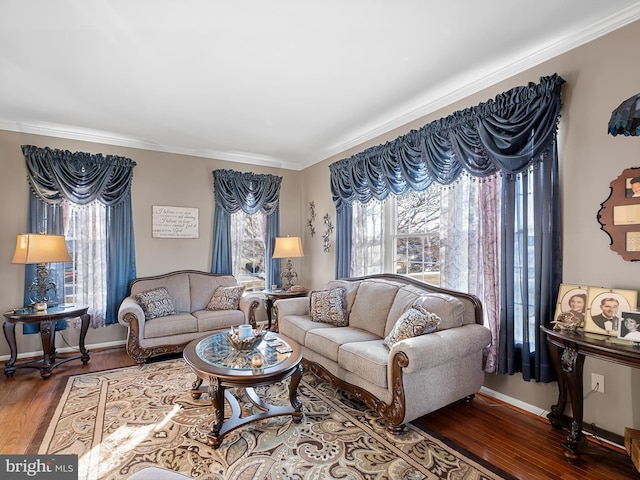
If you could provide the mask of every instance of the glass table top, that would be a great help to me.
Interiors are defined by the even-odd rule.
[[[198,357],[205,362],[216,367],[234,370],[253,370],[257,368],[263,369],[279,365],[288,359],[291,354],[291,348],[281,337],[269,332],[258,346],[251,350],[238,350],[232,347],[225,339],[226,334],[222,333],[215,334],[204,338],[195,346],[195,352]]]

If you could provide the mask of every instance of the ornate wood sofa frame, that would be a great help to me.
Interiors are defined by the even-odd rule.
[[[230,286],[237,285],[236,279],[231,275],[216,274],[192,270],[182,270],[155,276],[143,277],[133,280],[130,285],[130,295],[124,299],[119,308],[118,319],[119,323],[128,328],[127,343],[127,353],[138,363],[145,363],[148,358],[160,355],[181,352],[188,343],[196,338],[219,331],[227,330],[232,326],[248,323],[256,327],[255,312],[262,302],[256,297],[242,296],[238,310],[207,310],[206,308],[215,290],[220,286]],[[165,287],[175,306],[176,314],[146,320],[143,310],[133,296],[138,293],[155,289]]]
[[[310,298],[296,298],[276,301],[280,334],[295,340],[303,349],[303,363],[306,369],[352,394],[382,416],[390,433],[402,432],[405,423],[459,400],[472,400],[484,381],[483,351],[491,342],[490,330],[483,325],[482,305],[475,296],[442,288],[390,273],[369,276],[331,281],[327,285],[327,289],[345,286],[349,326],[337,326],[310,320]],[[416,301],[443,320],[435,332],[400,341],[389,349],[383,345],[383,339],[389,334],[398,318]]]

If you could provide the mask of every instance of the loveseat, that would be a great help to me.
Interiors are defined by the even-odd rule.
[[[483,325],[482,307],[479,300],[471,295],[444,289],[399,275],[381,274],[362,277],[330,281],[322,291],[312,291],[309,298],[290,298],[276,301],[279,333],[303,346],[303,367],[354,395],[381,415],[389,432],[400,433],[405,423],[459,400],[470,401],[484,383],[483,351],[491,342],[490,330]]]
[[[118,322],[128,328],[127,343],[127,353],[138,363],[144,363],[151,357],[171,353],[181,352],[188,343],[196,338],[219,331],[227,330],[231,327],[246,323],[256,326],[255,312],[261,303],[259,297],[243,296],[243,287],[238,285],[236,279],[231,275],[215,274],[191,270],[180,270],[161,275],[137,278],[130,283],[130,295],[124,299],[119,307]]]

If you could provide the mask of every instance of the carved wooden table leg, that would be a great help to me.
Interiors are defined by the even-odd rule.
[[[291,404],[295,411],[292,415],[292,419],[295,424],[300,423],[303,416],[301,411],[302,409],[302,404],[297,397],[297,389],[299,385],[300,381],[302,377],[303,369],[301,363],[293,374],[292,374],[289,385],[289,399]]]
[[[216,449],[221,445],[222,441],[221,431],[224,419],[224,402],[225,396],[224,394],[225,388],[221,383],[219,378],[213,376],[209,378],[209,387],[208,391],[214,411],[215,418],[212,427],[212,431],[207,434],[209,445]]]
[[[43,379],[46,379],[50,377],[52,372],[52,364],[55,359],[55,322],[48,320],[40,322],[40,332],[43,350],[43,363],[40,372]]]
[[[5,321],[3,327],[4,334],[8,344],[10,348],[10,358],[5,366],[4,370],[5,376],[12,377],[16,370],[14,366],[17,358],[17,349],[15,333],[15,323],[9,321]]]
[[[561,359],[562,369],[565,375],[569,396],[571,403],[573,419],[570,433],[563,445],[565,458],[572,463],[577,460],[579,449],[585,445],[586,440],[582,434],[583,406],[583,369],[585,356],[580,354],[574,349],[570,347],[566,347],[563,352]]]
[[[553,344],[549,343],[549,352],[551,361],[558,380],[558,387],[559,391],[557,403],[551,407],[551,411],[547,416],[551,424],[554,429],[561,429],[564,427],[563,416],[566,406],[567,398],[567,388],[561,365],[561,349]]]
[[[81,315],[81,327],[79,341],[79,349],[81,353],[81,360],[83,364],[87,364],[90,359],[89,353],[85,345],[85,340],[87,332],[89,327],[90,321],[90,314]]]

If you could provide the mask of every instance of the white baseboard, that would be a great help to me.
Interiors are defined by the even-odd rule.
[[[514,398],[496,391],[483,386],[480,390],[480,392],[488,396],[496,399],[530,413],[536,416],[542,417],[546,417],[546,415],[549,411],[535,406]]]
[[[542,418],[545,418],[549,411],[548,409],[543,409],[514,398],[496,391],[483,386],[480,390],[480,392],[486,395],[518,408],[525,411]],[[619,448],[624,448],[624,446],[616,442],[605,439],[598,436],[597,441],[602,443],[606,443]],[[595,435],[589,432],[583,430],[583,434],[587,437],[595,437]]]
[[[113,347],[126,345],[126,340],[118,340],[116,341],[108,342],[86,345],[87,350]],[[28,358],[41,357],[43,354],[42,350],[38,350],[38,351],[19,353],[16,359]],[[61,347],[56,349],[56,351],[62,353],[70,353],[78,351],[78,347]],[[0,361],[8,361],[11,355],[4,355],[0,357]]]

